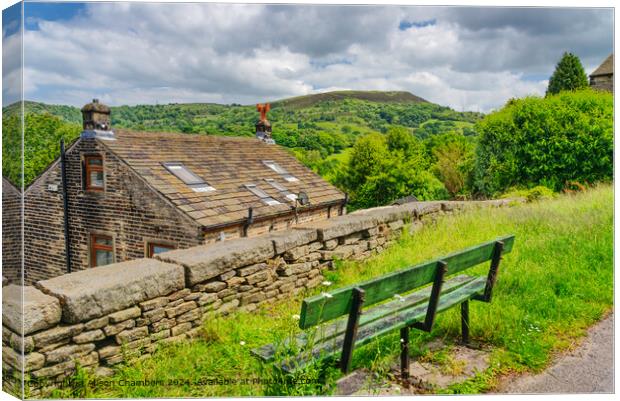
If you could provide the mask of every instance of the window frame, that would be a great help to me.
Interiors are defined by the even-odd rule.
[[[243,186],[249,191],[260,199],[264,203],[269,206],[281,205],[282,203],[268,194],[254,183],[248,183]]]
[[[114,237],[114,236],[108,234],[94,233],[90,233],[90,268],[99,267],[96,263],[97,261],[97,252],[98,250],[111,252],[112,254],[113,263],[115,263]],[[97,243],[97,238],[105,238],[110,240],[112,244],[110,246]],[[106,265],[101,265],[102,266]]]
[[[292,202],[296,202],[298,197],[284,186],[279,183],[274,179],[270,178],[265,178],[264,181],[268,183],[270,186],[279,191],[281,195],[282,195],[288,200]]]
[[[278,174],[282,176],[285,181],[290,182],[297,182],[300,180],[299,179],[290,173],[278,163],[276,161],[272,160],[262,160],[262,163],[267,167]]]
[[[158,247],[167,248],[169,251],[177,249],[175,248],[177,247],[169,243],[158,241],[147,241],[146,248],[146,257],[148,258],[152,258],[156,254],[153,251],[155,247]]]
[[[211,192],[216,190],[216,189],[186,166],[183,162],[161,162],[162,166],[171,174],[182,182],[196,192]],[[181,175],[177,174],[175,167],[183,170],[185,174],[189,175],[191,178],[191,180],[187,180]]]
[[[84,155],[84,159],[85,189],[87,191],[92,191],[101,192],[105,190],[105,175],[104,160],[102,155],[98,154],[91,154],[87,155]],[[91,172],[102,172],[102,179],[103,183],[102,186],[93,186],[91,180]],[[90,165],[89,161],[93,159],[97,159],[101,161],[101,165]]]

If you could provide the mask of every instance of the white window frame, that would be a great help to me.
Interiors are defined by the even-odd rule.
[[[251,183],[249,184],[244,184],[244,187],[249,191],[261,199],[262,202],[270,206],[274,206],[282,203],[278,201],[277,200],[270,196],[256,185],[256,184]]]
[[[165,162],[161,164],[173,175],[191,188],[196,192],[210,192],[215,191],[215,188],[210,185],[203,179],[190,170],[184,163],[178,162]],[[191,180],[188,181],[183,175],[177,174],[178,170],[183,170],[183,172],[191,177]]]
[[[275,172],[279,174],[288,182],[296,182],[300,180],[296,178],[296,177],[289,173],[288,172],[287,170],[282,167],[276,162],[272,160],[263,160],[263,164]]]
[[[277,190],[285,197],[292,202],[294,202],[298,199],[297,195],[291,192],[285,187],[279,183],[275,180],[270,178],[265,178],[267,179],[264,179],[267,183]]]

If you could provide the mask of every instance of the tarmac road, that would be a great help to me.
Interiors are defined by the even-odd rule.
[[[496,392],[501,393],[537,394],[546,393],[613,393],[614,389],[613,360],[614,355],[613,313],[590,329],[587,337],[580,346],[571,352],[562,356],[551,366],[540,374],[519,376],[508,380],[499,386]]]

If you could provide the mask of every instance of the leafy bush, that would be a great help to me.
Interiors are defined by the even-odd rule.
[[[494,195],[514,186],[531,187],[543,185],[555,191],[561,190],[567,181],[578,181],[582,183],[591,183],[611,180],[613,176],[613,98],[611,94],[586,89],[574,92],[564,92],[544,98],[532,97],[511,101],[501,110],[487,116],[475,126],[479,134],[475,170],[475,189],[485,195]]]
[[[42,114],[27,113],[25,117],[24,150],[24,168],[23,175],[24,185],[27,186],[53,162],[60,154],[59,145],[60,139],[64,138],[66,145],[78,137],[82,128],[78,125],[65,122],[59,118],[46,113]],[[3,118],[3,176],[20,187],[21,165],[21,123],[18,115],[11,115]]]
[[[391,128],[386,135],[376,134],[370,134],[359,138],[352,149],[350,157],[342,172],[336,179],[336,184],[349,193],[350,197],[350,204],[352,209],[365,208],[387,204],[399,198],[414,195],[421,200],[446,199],[449,195],[444,186],[433,174],[428,171],[430,165],[423,146],[410,132],[401,128]]]

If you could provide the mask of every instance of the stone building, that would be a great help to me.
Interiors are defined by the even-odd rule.
[[[83,133],[65,151],[66,186],[63,186],[62,157],[57,160],[24,191],[24,266],[26,283],[106,264],[150,256],[173,249],[179,249],[234,238],[255,236],[271,231],[284,229],[309,221],[324,219],[345,213],[345,195],[299,162],[291,153],[273,143],[266,119],[258,122],[256,138],[137,132],[112,128],[110,124],[110,109],[95,100],[83,108]],[[13,261],[5,260],[3,252],[3,263],[9,267]],[[66,191],[66,205],[62,197]]]
[[[590,74],[590,85],[593,89],[602,90],[608,91],[614,93],[613,75],[614,73],[614,56],[612,52],[604,61],[595,71]]]

